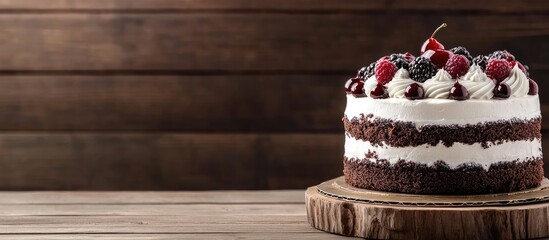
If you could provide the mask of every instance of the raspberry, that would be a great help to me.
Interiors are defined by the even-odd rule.
[[[514,55],[513,55],[506,50],[502,50],[504,51],[496,51],[492,53],[489,55],[488,56],[489,59],[504,59],[510,62],[513,61],[515,61],[515,59]]]
[[[459,46],[451,49],[450,50],[452,53],[462,55],[466,57],[470,65],[471,64],[473,59],[470,53],[463,47]]]
[[[451,57],[447,62],[444,68],[452,77],[452,78],[456,79],[466,74],[469,68],[469,62],[467,58],[463,55],[460,55],[456,54]]]
[[[497,81],[497,82],[501,82],[502,81],[509,76],[511,68],[509,62],[508,63],[506,59],[490,59],[486,67],[486,73],[488,77]]]
[[[358,77],[363,80],[365,80],[373,75],[374,75],[374,71],[375,65],[377,61],[376,62],[372,62],[371,64],[366,67],[366,66],[361,68],[358,72],[357,78]]]
[[[484,72],[486,68],[486,66],[488,59],[487,57],[483,55],[479,55],[473,59],[473,63],[480,67]]]
[[[383,85],[391,81],[398,69],[397,68],[395,64],[387,60],[382,60],[377,63],[375,67],[375,75],[378,82],[378,83]]]
[[[429,58],[423,57],[416,57],[410,64],[409,70],[410,78],[418,82],[424,82],[428,79],[435,75],[437,72],[437,67],[433,64]]]

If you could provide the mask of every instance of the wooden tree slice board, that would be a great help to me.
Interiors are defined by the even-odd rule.
[[[384,193],[353,188],[341,182],[341,178],[337,178],[315,186],[308,188],[305,194],[307,211],[309,223],[317,229],[332,233],[349,236],[378,239],[521,239],[549,237],[549,194],[547,190],[549,186],[549,180],[545,179],[540,188],[507,194],[476,195],[466,196],[438,196]],[[386,202],[369,201],[376,194],[381,194]],[[429,202],[452,203],[444,206],[423,203]],[[465,205],[455,204],[462,200],[468,201],[473,205]],[[408,196],[406,204],[397,204]],[[413,205],[413,199],[418,200],[419,205]],[[523,202],[511,199],[529,199]],[[490,205],[482,205],[483,200]]]

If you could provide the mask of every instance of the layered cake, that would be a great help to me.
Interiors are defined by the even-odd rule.
[[[415,57],[409,53],[388,55],[359,70],[358,76],[347,81],[345,88],[347,95],[347,104],[343,119],[345,131],[344,175],[347,183],[355,187],[380,191],[420,194],[477,194],[511,192],[539,186],[543,177],[543,161],[541,139],[541,118],[537,84],[529,76],[527,66],[521,64],[509,51],[496,51],[490,54],[473,57],[464,47],[456,47],[448,50],[432,36],[423,45],[419,56]]]

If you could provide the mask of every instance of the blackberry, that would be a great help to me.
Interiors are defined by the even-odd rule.
[[[391,54],[389,57],[389,61],[393,63],[397,66],[397,69],[403,68],[407,70],[409,69],[409,63],[404,54]]]
[[[450,50],[452,53],[462,55],[466,57],[469,62],[469,66],[470,64],[471,66],[473,59],[470,53],[463,47],[459,46],[451,49]]]
[[[390,55],[389,54],[388,60],[390,61],[394,61],[400,58],[404,58],[404,56],[402,54],[394,53]]]
[[[473,59],[473,63],[480,67],[483,71],[485,71],[488,60],[488,58],[487,57],[483,55],[479,55]]]
[[[375,64],[378,62],[376,61],[377,62],[372,62],[371,64],[366,67],[366,66],[361,68],[358,72],[358,77],[365,81],[366,80],[370,77],[374,75]]]
[[[409,72],[410,78],[418,82],[424,82],[428,79],[434,76],[437,72],[437,67],[433,64],[429,58],[423,57],[417,57],[410,63]]]
[[[488,58],[491,59],[505,59],[508,61],[515,61],[515,58],[512,54],[505,50],[501,51],[496,51],[488,55]]]

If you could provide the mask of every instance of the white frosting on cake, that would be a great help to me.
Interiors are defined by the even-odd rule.
[[[460,81],[461,85],[463,85],[467,90],[469,94],[469,99],[483,99],[487,100],[492,98],[494,94],[493,93],[495,86],[496,86],[493,80],[492,80],[484,73],[480,67],[474,65],[470,67],[470,68],[466,75],[462,77]]]
[[[378,83],[376,77],[375,79],[375,75],[372,75],[371,77],[366,80],[364,84],[364,89],[365,93],[369,98],[370,96],[370,92],[375,88]]]
[[[479,164],[487,171],[491,164],[501,162],[530,160],[542,156],[541,146],[541,141],[537,139],[532,141],[527,140],[507,142],[497,145],[492,145],[486,149],[482,147],[480,143],[469,145],[461,143],[454,143],[451,147],[447,147],[442,144],[431,146],[427,144],[413,147],[392,147],[385,144],[382,146],[373,146],[369,141],[358,140],[346,135],[345,144],[345,157],[355,159],[359,161],[369,161],[376,162],[376,158],[365,158],[368,151],[375,152],[377,158],[386,160],[393,164],[400,160],[404,160],[421,164],[426,164],[431,167],[436,161],[443,160],[451,168],[455,168],[463,164]]]
[[[351,95],[347,95],[347,106],[344,114],[349,120],[354,117],[358,117],[362,114],[366,115],[373,114],[372,120],[378,118],[399,121],[405,121],[415,123],[417,128],[427,125],[451,125],[455,124],[459,125],[474,124],[493,121],[517,119],[520,120],[529,120],[541,116],[539,99],[538,95],[528,95],[516,98],[512,97],[508,99],[498,100],[491,99],[487,100],[470,99],[463,101],[458,101],[446,99],[431,99],[411,100],[398,98],[374,99],[367,97],[358,98]]]
[[[449,95],[450,90],[453,86],[455,82],[451,77],[451,75],[445,70],[441,69],[432,78],[427,80],[423,83],[423,87],[425,91],[425,98],[447,99]]]
[[[406,89],[410,84],[411,84],[416,82],[411,79],[410,79],[408,71],[404,69],[399,69],[392,80],[388,83],[387,84],[387,88],[389,97],[394,98],[403,98],[405,97],[404,93]]]
[[[502,82],[507,84],[510,86],[512,95],[514,97],[522,97],[528,94],[529,88],[529,80],[527,76],[522,71],[518,66],[518,64],[514,64],[516,65],[512,68],[510,75],[504,80]]]

